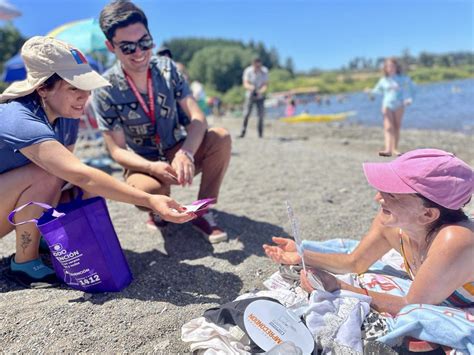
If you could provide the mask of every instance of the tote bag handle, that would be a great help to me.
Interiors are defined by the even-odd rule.
[[[66,214],[57,211],[51,206],[47,204],[31,201],[26,204],[14,210],[9,214],[8,219],[11,224],[16,226],[21,225],[32,222],[36,224],[37,224],[38,220],[39,219],[33,219],[16,223],[13,220],[14,217],[16,213],[31,205],[36,205],[44,208],[45,209],[53,209],[52,216],[57,218],[58,217],[64,216]]]

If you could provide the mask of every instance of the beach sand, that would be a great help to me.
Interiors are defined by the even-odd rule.
[[[288,235],[290,231],[284,200],[290,201],[301,226],[302,238],[322,241],[332,238],[362,238],[378,208],[373,199],[375,192],[366,182],[361,165],[366,161],[389,161],[375,154],[383,146],[382,128],[369,128],[341,123],[293,125],[267,121],[263,140],[257,138],[255,121],[251,119],[247,137],[233,140],[232,158],[215,211],[219,224],[227,230],[230,237],[229,242],[210,246],[188,225],[171,225],[164,234],[145,227],[146,214],[129,205],[109,201],[110,213],[134,276],[134,282],[122,292],[91,295],[68,289],[27,290],[19,288],[0,277],[0,348],[5,352],[152,352],[175,353],[189,352],[189,346],[180,340],[181,326],[186,322],[201,315],[206,309],[229,301],[250,290],[263,288],[262,282],[278,268],[264,256],[261,245],[269,242],[272,235]],[[402,130],[401,151],[424,147],[435,147],[453,152],[474,167],[474,146],[472,137],[459,133],[440,131]],[[174,188],[172,196],[185,205],[196,199],[199,178],[191,188]],[[0,256],[5,257],[14,252],[14,238],[11,234],[0,240]],[[226,118],[213,124],[227,127],[234,138],[239,131],[241,120]],[[467,208],[471,215],[474,211],[472,202]],[[3,258],[2,269],[7,268]],[[114,174],[120,179],[120,171]]]

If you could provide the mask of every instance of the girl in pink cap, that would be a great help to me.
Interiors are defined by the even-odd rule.
[[[474,182],[472,168],[452,154],[441,150],[433,149],[420,149],[406,153],[390,163],[364,163],[364,171],[369,184],[378,190],[375,199],[380,205],[380,209],[375,218],[369,231],[362,239],[354,251],[349,254],[327,254],[306,250],[303,241],[303,253],[304,261],[321,280],[326,290],[330,292],[341,289],[368,295],[372,298],[371,305],[376,311],[389,313],[395,315],[407,304],[443,304],[459,307],[474,307],[474,222],[468,218],[461,208],[471,200]],[[408,293],[402,297],[371,291],[350,285],[337,278],[333,274],[355,273],[361,274],[391,249],[398,251],[404,259],[404,267],[412,282]],[[263,245],[265,252],[273,261],[284,264],[297,264],[301,262],[301,258],[297,252],[295,243],[290,239],[274,237],[273,241],[276,245]],[[301,286],[309,292],[313,290],[303,270],[301,277]]]

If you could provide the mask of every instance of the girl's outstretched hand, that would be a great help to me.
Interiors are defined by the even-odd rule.
[[[186,209],[176,201],[167,196],[161,195],[153,195],[150,199],[150,205],[154,212],[159,214],[162,219],[170,222],[179,224],[184,223],[196,218],[195,214],[191,212],[186,212]]]
[[[301,263],[301,257],[298,255],[295,242],[291,239],[278,237],[272,237],[272,241],[277,245],[270,245],[264,244],[263,248],[268,257],[269,257],[274,261],[281,264],[297,264]]]

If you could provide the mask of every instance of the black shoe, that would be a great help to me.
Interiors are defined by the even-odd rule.
[[[45,240],[43,236],[40,236],[39,251],[40,254],[50,254],[50,250],[48,245]]]
[[[245,137],[245,133],[241,133],[241,134],[236,137],[238,138],[244,138]]]
[[[50,274],[44,277],[39,279],[33,278],[26,273],[21,271],[13,271],[9,268],[4,271],[4,276],[11,281],[20,285],[26,288],[51,288],[60,286],[62,282],[59,280],[55,274]]]

